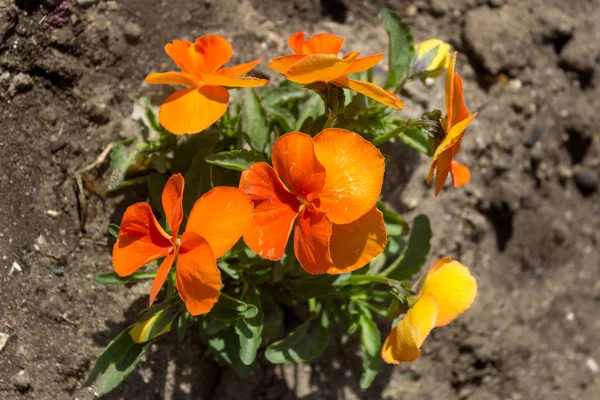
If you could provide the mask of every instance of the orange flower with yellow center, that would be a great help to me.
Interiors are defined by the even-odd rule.
[[[242,173],[239,188],[248,195],[254,204],[255,212],[244,234],[244,240],[250,248],[264,258],[275,261],[282,258],[295,221],[294,244],[295,254],[302,267],[310,274],[337,274],[355,270],[363,266],[382,252],[387,242],[386,231],[382,214],[375,206],[380,194],[384,175],[384,159],[379,150],[356,133],[334,128],[324,130],[313,138],[303,133],[293,132],[281,136],[274,144],[272,154],[273,168],[264,162],[255,163]]]
[[[172,176],[165,186],[162,196],[162,202],[168,224],[171,228],[172,235],[168,235],[158,223],[148,203],[137,203],[127,208],[122,220],[118,238],[113,248],[113,263],[115,272],[122,277],[130,275],[146,264],[161,257],[165,257],[158,270],[150,292],[150,305],[152,304],[168,275],[176,258],[176,285],[180,296],[185,303],[187,310],[193,315],[200,315],[208,312],[219,299],[221,285],[220,274],[215,261],[228,251],[241,237],[252,215],[253,205],[246,195],[236,188],[228,187],[217,187],[202,196],[194,205],[190,213],[185,232],[178,238],[179,229],[183,219],[183,202],[184,178],[178,174]]]
[[[340,59],[337,55],[341,49],[344,39],[325,33],[317,34],[306,41],[304,33],[298,32],[289,37],[288,44],[295,54],[279,57],[273,60],[268,64],[272,69],[285,75],[288,80],[305,85],[320,82],[332,84],[353,90],[388,106],[398,109],[403,108],[404,104],[391,92],[383,89],[371,83],[350,79],[346,75],[367,70],[373,67],[380,62],[384,55],[380,54],[359,58],[360,52],[352,52]]]
[[[175,92],[164,101],[159,110],[159,121],[167,130],[175,134],[197,133],[207,128],[219,119],[225,112],[228,106],[229,94],[225,87],[259,87],[267,84],[268,80],[249,77],[240,77],[254,68],[261,59],[229,68],[222,67],[232,58],[233,52],[231,44],[222,37],[214,35],[208,35],[198,38],[193,42],[176,40],[165,46],[165,51],[183,72],[151,73],[146,78],[146,82],[152,84],[169,84],[185,86],[187,88]]]
[[[419,357],[422,344],[433,328],[446,326],[470,308],[477,296],[477,283],[466,267],[448,257],[437,260],[429,270],[415,303],[393,329],[385,341],[382,350],[382,357],[385,362],[395,364],[412,361]]]
[[[449,172],[451,175],[455,189],[467,183],[470,179],[470,172],[467,166],[461,164],[454,159],[460,148],[460,143],[463,135],[468,125],[475,117],[477,113],[469,114],[464,102],[462,80],[458,73],[455,73],[455,66],[457,53],[455,52],[447,69],[445,95],[446,119],[442,119],[441,123],[445,133],[445,136],[434,153],[427,181],[428,185],[432,181],[435,169],[435,194],[437,196],[443,187]]]

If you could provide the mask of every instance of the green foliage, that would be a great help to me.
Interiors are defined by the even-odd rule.
[[[245,299],[246,303],[257,308],[258,312],[255,317],[237,319],[235,323],[235,331],[239,337],[240,345],[240,360],[246,365],[252,365],[255,359],[262,341],[262,336],[264,316],[260,302],[260,295],[257,289],[251,287],[246,291]]]
[[[207,163],[217,165],[223,168],[238,171],[242,171],[248,168],[255,162],[265,161],[265,157],[260,153],[254,150],[243,150],[235,150],[211,154],[210,154],[204,158]]]
[[[242,111],[242,130],[250,145],[253,149],[259,152],[264,152],[270,139],[268,124],[266,118],[266,113],[261,103],[259,98],[254,90],[248,89],[245,94]]]
[[[400,16],[384,8],[381,12],[385,28],[388,34],[389,44],[389,58],[388,79],[385,86],[387,88],[394,88],[406,75],[409,70],[414,54],[413,42],[414,40],[409,25],[404,22]]]
[[[363,363],[363,375],[361,376],[360,383],[361,388],[365,389],[369,387],[372,383],[380,369],[381,357],[381,337],[380,332],[370,314],[361,314],[358,321],[360,333]]]
[[[156,275],[156,271],[137,271],[126,277],[121,277],[114,272],[112,272],[96,275],[94,278],[95,281],[106,285],[116,285],[129,284],[145,280],[154,279]]]
[[[133,342],[129,333],[131,326],[119,334],[107,347],[98,358],[86,380],[82,385],[85,387],[91,386],[96,396],[99,397],[109,392],[119,385],[135,368],[150,343],[148,342],[140,344]]]
[[[408,243],[404,251],[385,273],[387,277],[397,280],[402,280],[409,279],[417,273],[424,264],[427,256],[430,250],[430,244],[431,230],[429,220],[425,215],[419,215],[414,219],[412,229]]]
[[[213,307],[211,311],[207,315],[219,320],[232,321],[242,318],[252,318],[257,316],[259,312],[258,306],[256,306],[234,298],[224,293],[221,293],[219,300]]]
[[[274,343],[267,347],[265,354],[266,358],[271,362],[276,364],[288,362],[292,362],[296,363],[300,362],[309,361],[321,355],[327,346],[328,342],[328,320],[324,313],[321,318],[314,317],[308,320],[299,326],[283,339]]]

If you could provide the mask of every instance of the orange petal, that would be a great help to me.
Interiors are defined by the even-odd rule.
[[[205,85],[213,86],[236,87],[259,87],[264,86],[270,82],[266,79],[262,79],[251,77],[233,77],[222,75],[217,74],[201,73],[202,80]]]
[[[420,296],[432,295],[437,301],[439,311],[436,320],[435,326],[439,327],[447,325],[470,308],[474,301],[477,295],[477,282],[470,273],[469,269],[457,261],[442,262],[441,265],[436,265],[428,271],[424,284],[420,292]]]
[[[169,56],[185,73],[192,74],[196,72],[197,70],[196,66],[193,63],[189,56],[189,51],[191,47],[193,49],[192,45],[189,41],[185,40],[181,41],[179,40],[175,40],[171,43],[168,43],[165,47],[165,51]]]
[[[400,109],[404,107],[404,103],[398,99],[396,95],[389,91],[383,89],[372,83],[355,80],[342,76],[332,81],[339,85],[355,91],[386,105],[393,108]]]
[[[185,180],[181,174],[175,174],[169,178],[164,188],[162,195],[162,204],[167,222],[171,228],[172,238],[177,239],[179,228],[183,219],[183,203],[182,205]]]
[[[169,84],[193,87],[197,86],[199,83],[199,79],[195,76],[191,74],[182,73],[176,72],[167,72],[163,73],[152,73],[146,76],[146,82],[150,84]]]
[[[452,149],[449,149],[440,155],[436,162],[435,190],[436,197],[440,193],[444,186],[447,179],[449,173],[453,155],[452,154]]]
[[[329,219],[335,224],[345,224],[355,221],[373,208],[380,194],[383,180],[385,165],[384,158],[376,147],[356,133],[341,129],[331,128],[324,130],[314,137],[315,154],[320,163],[325,167],[326,173],[325,184],[319,196],[320,204],[319,208],[325,211]]]
[[[303,49],[304,44],[305,40],[305,34],[302,32],[297,32],[289,37],[288,40],[288,44],[291,49],[297,54],[304,54]]]
[[[243,235],[245,243],[255,252],[264,258],[275,261],[279,260],[283,255],[294,221],[299,211],[300,202],[283,184],[278,177],[274,169],[264,162],[258,162],[242,173],[239,188],[254,202],[254,213],[246,230]]]
[[[210,245],[215,258],[219,258],[228,251],[240,239],[246,228],[253,212],[253,205],[250,199],[238,188],[224,187],[216,187],[198,199],[191,210],[185,231],[195,233],[203,237]]]
[[[304,270],[310,274],[325,274],[332,265],[332,261],[329,250],[329,243],[332,231],[332,225],[325,213],[317,209],[314,205],[309,203],[300,214],[294,234],[294,251],[297,259]]]
[[[221,87],[209,86],[204,87],[181,90],[174,93],[166,99],[159,110],[159,121],[167,130],[175,134],[197,133],[207,128],[219,119],[225,112],[228,106],[229,94],[227,90]]]
[[[166,257],[161,264],[158,270],[150,291],[149,306],[153,304],[155,300],[157,295],[164,284],[167,278],[173,264],[175,257],[175,253],[173,252]]]
[[[272,160],[274,168],[278,176],[301,197],[310,201],[322,189],[325,179],[325,169],[317,159],[315,155],[313,140],[309,135],[298,132],[290,132],[279,137],[274,144],[272,152]]]
[[[356,270],[362,267],[368,263],[381,253],[382,253],[387,243],[387,235],[382,212],[375,206],[367,213],[352,223],[341,225],[337,224],[333,224],[330,244],[330,251],[333,265],[327,272],[331,274],[339,274]]]
[[[395,364],[406,362],[413,361],[419,357],[421,352],[420,348],[432,329],[434,328],[438,312],[438,307],[436,299],[432,295],[426,294],[420,297],[413,307],[409,310],[402,320],[394,327],[386,340],[382,348],[382,358],[386,363]]]
[[[351,64],[358,57],[359,53],[350,53],[347,60],[340,60],[337,56],[330,54],[315,54],[304,57],[293,65],[286,73],[286,78],[291,81],[302,84],[308,84],[316,82],[328,82],[340,77]]]
[[[180,295],[186,306],[187,311],[194,316],[204,314],[210,311],[219,298],[221,285],[220,273],[217,267],[215,258],[208,242],[198,235],[191,232],[185,232],[181,238],[181,245],[177,262],[176,279],[177,288]]]
[[[302,49],[302,54],[331,54],[336,55],[339,53],[344,42],[344,39],[327,33],[320,33],[316,34],[309,39],[304,42]]]
[[[168,234],[161,228],[153,214],[150,205],[146,203],[137,203],[128,207],[122,219],[118,238],[113,248],[113,264],[115,272],[120,276],[128,276],[146,264],[158,258],[166,256],[171,252],[172,244],[171,240]]]
[[[455,125],[461,121],[469,117],[469,113],[464,103],[463,91],[463,87],[462,80],[457,72],[454,76],[454,83],[452,88],[452,92],[451,113],[448,118],[448,124],[447,129],[451,129]]]
[[[233,77],[237,77],[245,74],[252,70],[256,66],[261,62],[261,59],[258,59],[247,63],[239,64],[235,66],[228,68],[221,68],[217,73],[221,75]]]
[[[283,56],[276,58],[268,63],[268,66],[279,73],[286,74],[289,69],[295,64],[307,56],[300,54],[293,54],[291,55]]]
[[[457,188],[469,182],[470,178],[470,172],[469,168],[462,164],[454,160],[451,163],[451,169],[450,171],[452,176],[453,182],[454,187]]]
[[[196,39],[194,43],[194,51],[199,54],[201,58],[199,72],[215,72],[218,70],[230,60],[233,54],[233,50],[231,44],[221,36],[215,35],[207,35]]]
[[[381,61],[385,54],[376,54],[374,55],[368,56],[361,58],[356,59],[349,67],[344,73],[345,75],[358,72],[364,71],[369,69],[375,66]]]

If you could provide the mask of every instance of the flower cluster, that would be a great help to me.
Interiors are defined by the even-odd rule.
[[[357,51],[338,57],[345,40],[325,32],[308,38],[300,31],[287,39],[293,53],[275,58],[267,64],[290,82],[281,87],[293,95],[278,101],[249,96],[251,107],[236,107],[231,118],[228,112],[230,99],[228,88],[249,88],[267,85],[268,80],[243,76],[259,64],[260,60],[225,68],[233,53],[231,44],[218,35],[203,36],[192,42],[175,40],[164,49],[182,71],[148,74],[147,83],[184,86],[165,99],[157,114],[164,133],[191,134],[202,132],[225,116],[220,126],[224,152],[211,154],[210,147],[199,150],[183,179],[176,157],[165,163],[166,176],[161,198],[165,227],[161,226],[147,202],[132,204],[124,213],[113,249],[113,268],[119,279],[140,274],[139,269],[150,263],[158,266],[150,289],[149,306],[154,304],[162,287],[168,282],[167,299],[150,310],[126,335],[141,345],[170,330],[175,317],[184,312],[201,324],[207,338],[229,327],[239,335],[240,362],[250,366],[264,337],[260,293],[270,291],[263,307],[282,293],[294,294],[284,304],[295,305],[307,298],[311,317],[298,328],[298,335],[308,334],[308,324],[320,321],[320,329],[326,329],[329,319],[324,308],[334,305],[333,297],[319,304],[314,300],[329,293],[313,290],[324,283],[332,287],[349,317],[333,317],[338,322],[345,318],[359,324],[364,339],[378,342],[363,350],[368,358],[393,364],[415,360],[426,337],[433,328],[447,325],[468,309],[477,296],[477,284],[467,267],[447,257],[440,259],[412,286],[408,281],[423,264],[429,245],[420,257],[408,257],[418,240],[398,237],[407,233],[407,223],[380,203],[386,160],[376,145],[397,137],[432,157],[427,183],[434,180],[435,195],[440,194],[449,173],[456,188],[470,181],[470,169],[456,161],[464,131],[478,113],[469,113],[464,103],[462,79],[455,71],[457,53],[450,55],[450,46],[436,39],[404,47],[404,54],[393,54],[397,78],[383,88],[372,83],[370,75],[360,74],[376,66],[385,55],[377,54],[360,58]],[[438,77],[446,68],[445,117],[437,110],[414,120],[385,120],[393,109],[402,109],[404,105],[397,95],[406,81]],[[313,90],[325,101],[325,118],[295,119],[291,112],[302,113],[296,104],[282,110],[288,98],[300,98]],[[284,339],[268,348],[265,355],[273,362],[306,360],[292,351],[277,352],[279,348],[300,343],[295,331],[289,343]],[[381,343],[378,329],[371,320],[374,310],[394,321],[388,337]],[[328,96],[335,91],[340,107],[328,113]],[[382,310],[373,294],[390,303],[388,311]],[[230,169],[228,176],[212,170],[215,165]],[[272,125],[265,120],[267,112],[279,117]],[[211,328],[211,315],[226,322]],[[392,257],[398,257],[386,270],[379,266]],[[260,147],[247,138],[262,134]],[[373,285],[387,284],[387,291],[373,291]],[[210,169],[200,173],[194,167],[210,164]],[[390,127],[391,132],[380,132],[372,126]],[[371,373],[362,385],[368,386],[375,375]],[[216,176],[226,185],[214,186]],[[232,366],[231,349],[225,358]],[[344,99],[344,89],[354,97]],[[180,317],[179,327],[187,321]]]

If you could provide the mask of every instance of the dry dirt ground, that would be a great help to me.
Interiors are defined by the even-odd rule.
[[[464,77],[467,104],[480,114],[465,136],[460,159],[472,168],[472,181],[465,189],[444,191],[437,199],[425,182],[427,161],[396,144],[386,149],[393,154],[387,174],[386,199],[410,219],[419,212],[430,215],[434,233],[431,259],[448,254],[470,266],[481,287],[476,304],[467,314],[448,327],[432,332],[420,359],[411,365],[386,366],[369,391],[359,390],[360,363],[356,345],[340,340],[318,362],[276,369],[263,360],[248,378],[240,379],[229,369],[222,367],[193,339],[181,347],[172,336],[154,345],[136,372],[107,399],[514,399],[598,399],[600,388],[600,199],[598,184],[600,168],[600,23],[600,0],[424,0],[416,1],[290,0],[133,0],[121,1],[71,0],[71,7],[56,8],[60,0],[0,1],[0,332],[10,336],[0,355],[0,399],[87,399],[92,396],[80,385],[100,351],[145,305],[148,286],[106,287],[93,283],[93,275],[110,270],[110,240],[105,228],[109,222],[118,222],[126,206],[145,197],[141,191],[104,199],[91,196],[86,233],[80,233],[72,173],[93,161],[111,141],[134,135],[138,128],[130,118],[134,101],[150,89],[142,84],[145,74],[172,67],[162,48],[171,39],[192,39],[206,33],[222,34],[234,43],[236,62],[262,56],[264,61],[284,53],[286,36],[297,31],[328,31],[347,38],[346,48],[372,53],[385,51],[387,40],[377,11],[384,5],[402,14],[412,26],[417,41],[435,36],[450,42],[460,53],[458,69]],[[442,106],[441,81],[429,89],[417,83],[404,92],[405,116],[417,116],[421,110]],[[270,74],[264,62],[256,71],[260,75]]]

